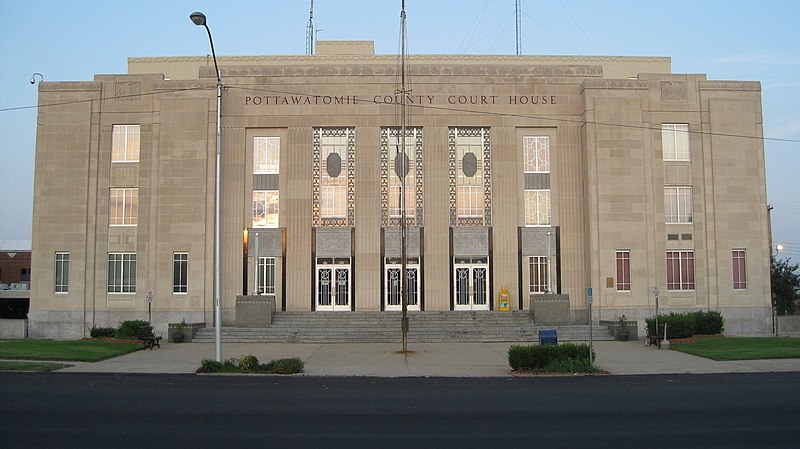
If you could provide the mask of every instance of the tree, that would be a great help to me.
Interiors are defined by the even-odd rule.
[[[771,259],[771,277],[772,299],[774,305],[777,309],[778,315],[786,315],[793,314],[796,309],[798,299],[800,299],[800,272],[798,272],[798,264],[791,264],[789,259],[776,260],[774,256]]]

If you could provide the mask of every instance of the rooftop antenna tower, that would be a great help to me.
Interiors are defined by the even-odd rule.
[[[521,29],[521,17],[522,13],[521,6],[521,0],[516,0],[516,56],[522,55],[522,50]]]
[[[315,1],[311,0],[310,5],[310,11],[309,20],[307,25],[306,36],[306,55],[314,55],[314,37],[313,14],[313,10],[314,2]]]

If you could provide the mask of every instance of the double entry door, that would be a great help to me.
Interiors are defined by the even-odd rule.
[[[488,262],[486,258],[455,258],[454,263],[454,310],[489,310],[489,299]]]
[[[347,311],[351,310],[351,301],[352,281],[350,258],[343,258],[341,259],[317,259],[315,282],[316,292],[316,311]]]
[[[388,262],[385,267],[385,310],[390,311],[402,310],[401,289],[401,279],[402,264],[393,260]],[[406,268],[407,278],[406,282],[407,296],[407,310],[417,311],[420,310],[420,269],[418,259],[414,259],[413,262],[406,264]]]

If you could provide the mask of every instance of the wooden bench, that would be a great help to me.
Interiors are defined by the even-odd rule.
[[[153,332],[152,326],[140,326],[138,333],[138,338],[143,341],[144,349],[149,348],[151,351],[155,345],[160,348],[160,341],[163,337],[161,332]]]

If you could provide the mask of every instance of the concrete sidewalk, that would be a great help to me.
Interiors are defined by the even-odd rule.
[[[531,344],[527,343],[419,343],[409,344],[409,354],[400,354],[401,343],[301,344],[285,343],[225,343],[222,347],[223,359],[253,354],[263,363],[279,358],[300,357],[305,365],[305,375],[314,376],[438,377],[504,377],[510,375],[511,369],[507,362],[507,348],[513,344]],[[621,342],[602,341],[592,344],[597,355],[596,366],[615,375],[660,374],[685,374],[788,371],[800,371],[800,359],[766,360],[719,362],[670,350],[659,350],[654,347],[645,347],[642,341]],[[164,342],[159,349],[141,351],[95,363],[68,362],[76,365],[58,372],[158,373],[194,373],[204,359],[214,359],[214,343],[195,343],[177,344]]]

